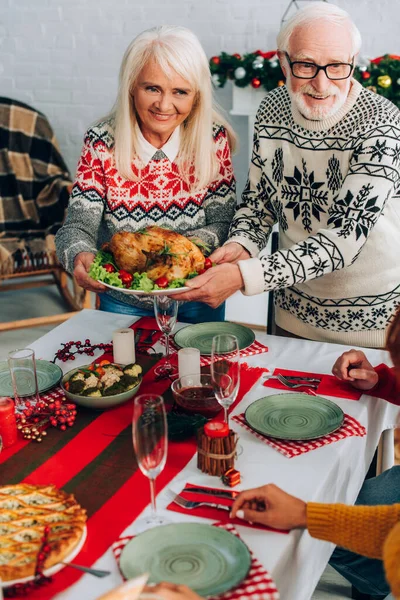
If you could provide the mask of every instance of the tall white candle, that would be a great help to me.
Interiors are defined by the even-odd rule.
[[[178,351],[178,363],[179,377],[182,377],[186,375],[196,375],[200,376],[200,350],[196,348],[183,348]]]
[[[135,350],[134,333],[132,329],[127,328],[125,329],[118,329],[113,332],[113,350],[114,362],[124,365],[135,363]]]

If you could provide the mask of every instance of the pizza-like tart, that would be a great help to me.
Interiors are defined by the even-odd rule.
[[[86,511],[80,507],[72,494],[69,494],[53,486],[22,484],[0,486],[0,578],[4,581],[9,581],[34,575],[39,551],[41,547],[45,527],[49,526],[48,540],[49,550],[44,565],[46,569],[60,562],[76,547],[83,535],[86,519]]]

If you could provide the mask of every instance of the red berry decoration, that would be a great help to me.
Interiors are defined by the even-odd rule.
[[[214,56],[211,58],[211,62],[216,65],[219,65],[221,60],[219,56]]]
[[[251,81],[251,83],[252,87],[256,89],[260,87],[261,86],[261,82],[260,79],[256,78],[253,78]]]
[[[367,71],[363,71],[362,74],[362,79],[365,80],[369,79],[371,76],[371,74]]]

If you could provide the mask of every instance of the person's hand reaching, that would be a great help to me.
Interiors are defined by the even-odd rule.
[[[350,382],[353,387],[362,390],[371,390],[378,382],[378,375],[362,351],[353,349],[342,354],[336,361],[332,369],[332,373],[339,379],[345,381]]]
[[[153,586],[149,586],[145,587],[143,591],[154,595],[161,600],[202,600],[202,598],[188,587],[184,585],[179,585],[168,582],[163,582]]]
[[[231,514],[231,518],[237,517],[253,523],[257,523],[278,529],[306,528],[307,524],[306,507],[306,503],[299,499],[285,492],[274,484],[268,484],[261,487],[244,491],[237,497],[232,507]]]

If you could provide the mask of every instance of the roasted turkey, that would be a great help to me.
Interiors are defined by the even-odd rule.
[[[175,279],[186,278],[191,272],[204,270],[204,255],[196,245],[183,235],[157,226],[150,226],[135,233],[124,231],[114,234],[108,246],[118,267],[132,273],[145,271],[150,279],[155,280],[163,276],[167,278],[169,282]]]

